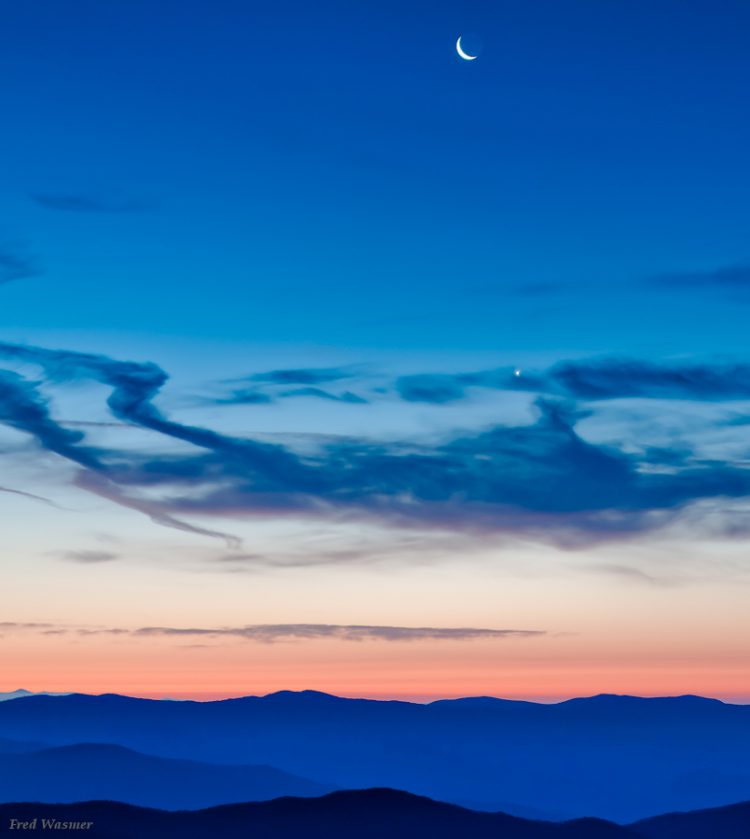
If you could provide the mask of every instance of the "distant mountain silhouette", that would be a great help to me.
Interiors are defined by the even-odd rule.
[[[26,697],[34,695],[33,693],[27,690],[23,689],[17,689],[17,690],[6,692],[0,692],[0,701],[6,701],[14,699]]]
[[[338,792],[316,799],[281,798],[270,802],[234,805],[187,813],[148,810],[111,802],[92,802],[65,805],[13,804],[0,805],[0,824],[7,827],[11,818],[24,820],[48,818],[66,821],[92,821],[95,825],[85,833],[90,836],[105,836],[109,839],[205,839],[209,837],[251,837],[255,839],[457,839],[635,839],[638,835],[627,828],[596,819],[584,819],[559,824],[527,820],[500,813],[481,813],[388,789]]]
[[[167,702],[110,695],[33,696],[0,703],[0,737],[41,741],[55,745],[111,742],[149,755],[220,764],[267,765],[339,790],[387,786],[444,801],[515,812],[599,817],[623,823],[671,811],[725,805],[750,798],[750,708],[692,696],[650,699],[605,695],[549,705],[481,697],[421,704],[340,698],[306,690],[214,702]]]
[[[39,695],[58,696],[67,694],[58,693],[42,692],[36,693],[22,688],[8,692],[0,692],[0,702],[5,701]]]
[[[82,744],[20,754],[0,754],[0,802],[26,801],[67,802],[96,799],[114,800],[137,805],[165,809],[197,809],[226,803],[268,800],[282,796],[320,796],[332,789],[267,766],[227,766],[146,756],[120,746],[93,744]]]

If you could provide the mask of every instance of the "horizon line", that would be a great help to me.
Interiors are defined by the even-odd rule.
[[[395,695],[350,696],[313,689],[303,689],[299,690],[281,689],[263,694],[232,694],[222,695],[222,691],[214,692],[167,693],[161,694],[150,693],[143,694],[106,691],[99,693],[80,691],[30,691],[24,688],[0,692],[0,697],[9,696],[0,702],[43,696],[50,698],[62,698],[72,696],[85,696],[94,698],[115,696],[121,698],[154,701],[194,702],[202,704],[250,699],[266,699],[283,695],[311,695],[346,701],[394,702],[427,706],[441,702],[458,702],[470,700],[489,700],[497,702],[546,706],[560,705],[575,701],[602,699],[664,700],[694,699],[731,706],[740,706],[750,705],[750,696],[744,697],[742,702],[737,696],[732,699],[690,693],[649,695],[605,692],[583,695],[572,695],[564,698],[536,696],[532,698],[496,696],[489,694],[426,697],[422,700]]]

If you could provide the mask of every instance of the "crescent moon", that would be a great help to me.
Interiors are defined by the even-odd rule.
[[[461,45],[461,36],[459,36],[456,43],[456,50],[459,56],[463,59],[469,61],[475,60],[479,56],[474,56],[470,55],[464,51]]]

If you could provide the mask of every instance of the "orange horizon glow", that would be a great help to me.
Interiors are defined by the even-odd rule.
[[[489,641],[400,643],[377,641],[353,643],[327,640],[298,643],[175,644],[166,640],[63,639],[58,636],[35,636],[19,639],[7,654],[3,674],[4,689],[98,694],[112,693],[149,698],[193,699],[203,701],[272,693],[282,690],[314,690],[345,697],[429,702],[438,699],[481,695],[548,703],[605,693],[650,696],[700,695],[742,704],[750,701],[750,686],[740,650],[729,651],[721,658],[706,653],[691,656],[660,648],[656,643],[638,655],[626,647],[595,648],[578,637]]]
[[[648,586],[594,574],[506,576],[484,564],[471,576],[459,565],[425,566],[402,571],[397,580],[375,567],[350,572],[326,568],[288,574],[179,574],[148,563],[134,569],[114,563],[62,572],[50,559],[48,573],[41,578],[30,565],[14,577],[4,594],[15,610],[7,609],[0,635],[5,690],[100,693],[203,700],[267,694],[282,690],[315,690],[340,696],[427,702],[435,699],[482,695],[546,702],[604,693],[649,696],[699,695],[739,703],[750,702],[750,674],[747,668],[747,588],[721,581],[703,585]],[[295,622],[324,626],[362,624],[386,627],[469,627],[539,633],[491,638],[348,641],[332,637],[286,638],[268,643],[225,634],[243,626]],[[81,603],[81,588],[94,573],[101,576],[95,595]],[[140,627],[172,627],[163,634],[138,635]]]

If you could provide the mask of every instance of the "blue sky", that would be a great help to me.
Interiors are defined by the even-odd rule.
[[[220,601],[252,576],[254,607],[269,621],[496,627],[569,632],[624,641],[627,615],[642,605],[634,586],[648,587],[653,621],[643,626],[664,636],[663,656],[678,658],[669,632],[712,602],[734,615],[732,586],[747,576],[740,558],[749,492],[750,361],[748,357],[750,138],[750,8],[745,2],[613,2],[395,3],[95,2],[47,2],[7,9],[0,58],[4,110],[0,188],[0,500],[10,512],[8,576],[22,623],[45,618],[53,593],[93,584],[99,608],[126,626],[220,620],[197,604],[196,574]],[[366,595],[382,584],[383,566],[393,570],[391,597],[419,591],[394,609]],[[618,604],[611,619],[579,607],[592,587]],[[325,610],[304,602],[309,573],[334,596]],[[710,691],[710,674],[697,666],[669,684]],[[491,564],[502,615],[478,591]],[[558,615],[559,587],[580,579],[583,587]],[[731,667],[719,680],[726,695],[744,691]],[[150,593],[136,612],[119,594],[132,589]],[[453,48],[459,33],[479,58],[463,62]],[[452,584],[466,594],[461,609],[443,606]],[[52,582],[41,607],[34,591],[41,573]],[[598,666],[591,642],[585,680],[594,685]],[[704,661],[729,639],[717,636]]]
[[[289,341],[364,347],[616,351],[658,354],[741,351],[744,315],[728,288],[696,287],[678,292],[650,280],[662,274],[714,271],[746,261],[749,120],[746,95],[750,66],[743,37],[750,13],[743,3],[723,3],[710,14],[702,3],[554,3],[366,5],[221,3],[215,10],[202,3],[73,3],[63,9],[52,2],[9,10],[2,61],[6,80],[2,235],[20,246],[41,272],[35,279],[3,288],[3,327],[91,329],[273,343]],[[452,48],[457,30],[481,35],[482,60],[462,63]],[[86,200],[91,211],[63,208],[70,197]]]

